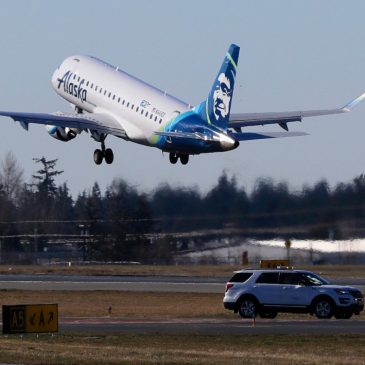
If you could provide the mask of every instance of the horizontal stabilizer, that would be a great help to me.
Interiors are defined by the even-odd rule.
[[[288,137],[293,137],[304,136],[308,135],[308,133],[300,132],[276,132],[258,133],[254,133],[248,132],[250,133],[232,133],[229,135],[238,141],[245,141],[263,139],[279,138]]]
[[[217,141],[217,140],[211,138],[205,134],[197,132],[194,133],[190,132],[155,132],[155,136],[156,135],[164,137],[167,137],[191,139],[209,141]]]

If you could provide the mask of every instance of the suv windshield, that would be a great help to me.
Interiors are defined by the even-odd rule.
[[[303,284],[310,286],[317,286],[329,284],[326,280],[312,273],[308,272],[304,272],[302,273],[301,274],[301,279],[303,282]]]

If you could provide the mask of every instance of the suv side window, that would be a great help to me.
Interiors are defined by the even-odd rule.
[[[231,282],[243,283],[246,282],[252,275],[252,273],[237,273],[228,281]]]
[[[297,273],[280,273],[280,283],[283,284],[296,285],[300,285],[300,275]]]
[[[256,281],[256,283],[275,284],[279,283],[278,282],[279,273],[275,272],[265,272],[260,275]]]

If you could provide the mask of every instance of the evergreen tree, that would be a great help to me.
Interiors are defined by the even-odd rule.
[[[46,201],[55,196],[57,191],[57,187],[55,181],[55,177],[63,173],[63,171],[55,170],[56,162],[57,164],[58,159],[50,160],[46,160],[46,157],[36,158],[33,159],[36,163],[40,163],[43,167],[37,171],[37,175],[32,175],[32,177],[39,182],[35,184],[38,190],[40,197]]]

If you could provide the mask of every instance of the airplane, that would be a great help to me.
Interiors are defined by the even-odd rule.
[[[180,160],[181,164],[187,165],[190,155],[229,151],[237,148],[242,141],[307,135],[303,132],[288,132],[288,123],[302,121],[303,118],[349,112],[365,97],[364,93],[341,108],[333,109],[284,112],[244,113],[230,113],[235,82],[240,48],[233,43],[229,48],[207,98],[197,105],[193,106],[148,84],[93,56],[77,55],[66,58],[53,74],[51,82],[56,93],[73,105],[73,112],[37,113],[0,111],[0,116],[10,117],[27,131],[30,123],[44,124],[49,134],[60,141],[70,141],[85,130],[96,141],[102,145],[94,151],[94,162],[99,166],[104,159],[107,164],[113,163],[114,157],[112,149],[106,148],[105,139],[109,135],[150,147],[155,147],[169,154],[169,160],[174,165]],[[285,132],[258,133],[243,132],[242,128],[269,124],[278,124]]]

